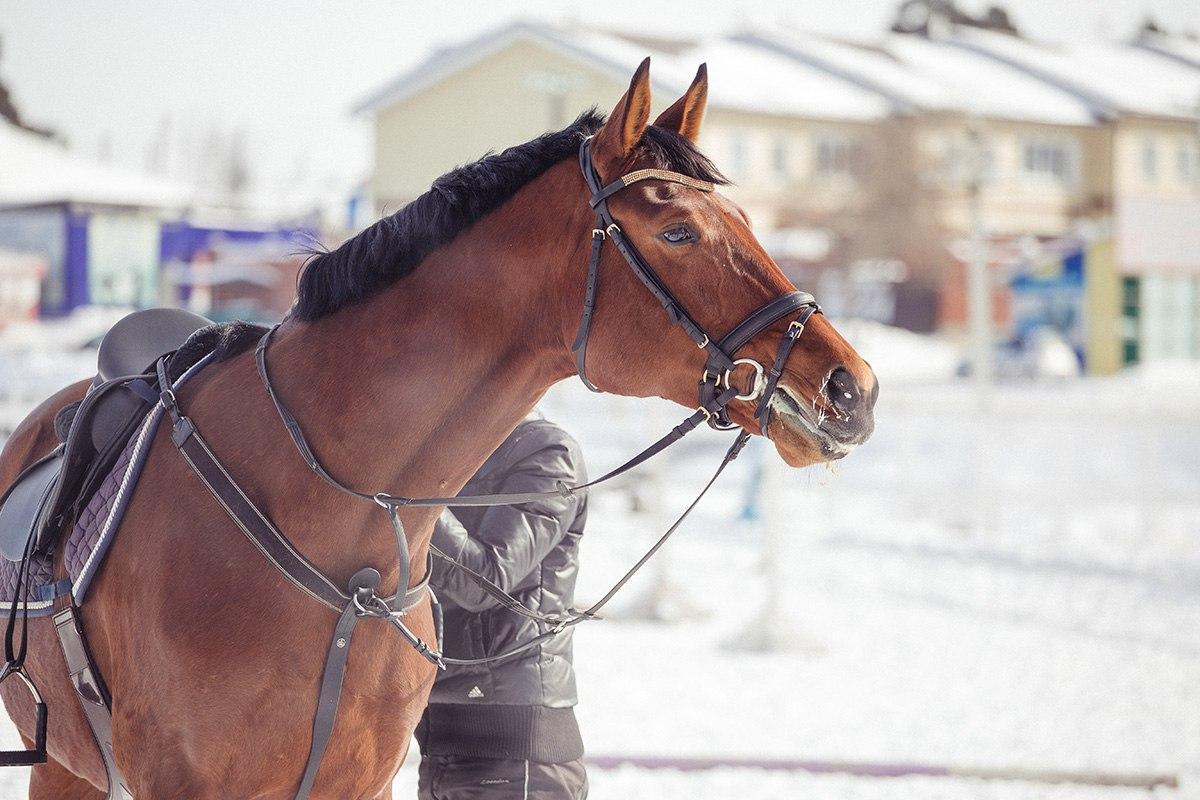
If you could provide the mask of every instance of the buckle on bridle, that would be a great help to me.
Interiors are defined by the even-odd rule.
[[[605,230],[598,228],[594,228],[592,231],[592,239],[598,239],[602,240],[606,237]]]

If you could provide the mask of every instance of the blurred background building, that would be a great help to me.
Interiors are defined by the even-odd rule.
[[[967,265],[976,252],[985,260],[1000,371],[1027,371],[1033,350],[1046,346],[1074,353],[1074,368],[1105,375],[1135,362],[1200,357],[1200,40],[1159,30],[1151,21],[1122,41],[1054,46],[1030,40],[999,7],[974,17],[946,0],[904,0],[890,30],[868,40],[826,36],[780,26],[698,38],[647,35],[580,25],[514,22],[433,52],[415,67],[385,81],[353,109],[373,125],[374,165],[361,184],[292,188],[268,198],[251,190],[245,140],[239,131],[175,138],[165,117],[144,173],[80,156],[22,117],[9,90],[0,82],[0,159],[7,165],[0,186],[0,249],[27,266],[9,267],[4,317],[66,314],[81,306],[177,303],[220,317],[275,318],[287,310],[303,248],[318,238],[331,242],[422,193],[447,167],[564,125],[584,108],[619,97],[632,68],[649,53],[659,99],[680,93],[701,61],[711,65],[710,106],[700,145],[735,182],[728,192],[750,212],[763,243],[798,284],[815,290],[830,313],[959,339],[967,323]],[[200,177],[191,183],[165,177],[180,159],[194,165]],[[29,302],[30,258],[40,263],[36,304]]]
[[[757,438],[603,623],[578,630],[581,717],[590,757],[716,758],[725,766],[709,770],[594,769],[596,799],[758,797],[978,800],[1131,800],[1152,796],[1139,788],[1039,785],[1049,772],[1101,783],[1113,773],[1181,775],[1181,789],[1156,788],[1155,800],[1200,797],[1200,171],[1200,44],[1196,0],[1005,0],[1012,15],[981,0],[829,3],[646,0],[398,3],[393,0],[342,0],[288,8],[243,2],[52,4],[10,12],[0,6],[0,338],[0,444],[33,407],[71,380],[94,376],[96,339],[133,306],[177,303],[215,318],[276,319],[289,308],[305,247],[337,241],[418,195],[450,167],[564,125],[592,104],[608,112],[648,54],[658,108],[675,99],[706,61],[712,87],[701,147],[734,182],[727,192],[749,211],[761,241],[802,288],[812,290],[848,341],[872,363],[882,385],[873,440],[838,465],[786,472]],[[597,598],[689,501],[728,441],[704,429],[642,468],[616,491],[593,494],[578,598]],[[592,394],[572,379],[554,386],[540,406],[579,439],[593,474],[618,464],[678,421],[680,409],[665,401]],[[887,779],[804,773],[821,765],[885,776],[905,764],[926,765],[926,778]],[[990,352],[999,380],[961,380],[978,351]],[[983,347],[966,347],[976,320],[987,320]],[[18,796],[18,781],[0,770],[0,797]],[[413,796],[411,758],[394,796]],[[1172,20],[1171,30],[1139,21],[1149,9]],[[789,13],[828,33],[764,18]],[[18,747],[14,730],[0,724],[0,745]]]
[[[1054,47],[1026,39],[1000,9],[975,19],[948,2],[909,1],[899,7],[892,31],[864,42],[777,28],[706,39],[673,39],[579,26],[515,23],[436,52],[415,68],[389,81],[356,108],[374,121],[375,159],[369,187],[378,211],[395,208],[422,192],[446,167],[561,126],[599,98],[618,98],[632,69],[648,53],[659,100],[679,95],[702,60],[710,66],[711,98],[700,145],[736,184],[728,192],[748,210],[766,247],[799,284],[814,289],[830,313],[955,336],[966,326],[966,266],[975,236],[985,239],[997,341],[1017,355],[1049,335],[1070,348],[1089,371],[1104,374],[1138,361],[1200,356],[1200,42],[1146,26],[1129,39],[1102,44]]]

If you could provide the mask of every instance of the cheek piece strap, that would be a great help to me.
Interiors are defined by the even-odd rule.
[[[695,344],[708,355],[698,386],[699,403],[698,412],[703,412],[709,425],[722,430],[737,427],[728,416],[727,405],[734,400],[759,401],[755,413],[762,434],[766,436],[769,419],[769,399],[778,384],[786,360],[809,318],[820,309],[811,293],[798,291],[788,292],[758,308],[718,341],[713,340],[688,312],[624,233],[610,211],[607,200],[614,194],[642,180],[671,181],[706,193],[715,190],[712,183],[668,170],[644,169],[628,173],[606,185],[602,183],[591,157],[591,136],[581,142],[579,153],[580,168],[591,195],[589,203],[596,213],[580,324],[572,347],[579,377],[590,390],[600,392],[587,376],[586,363],[587,344],[598,297],[600,263],[604,242],[610,239],[638,279],[662,306],[670,321],[681,328]],[[781,339],[776,359],[769,374],[756,360],[736,357],[737,351],[767,327],[798,311],[800,315],[789,326]],[[741,364],[753,369],[753,382],[744,394],[732,384],[732,374]]]

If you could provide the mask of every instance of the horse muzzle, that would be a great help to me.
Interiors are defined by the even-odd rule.
[[[870,389],[864,389],[847,369],[839,367],[831,372],[824,382],[821,395],[805,400],[797,389],[782,383],[773,392],[769,402],[771,420],[785,429],[794,438],[805,440],[821,455],[820,460],[830,461],[842,458],[868,439],[874,430],[873,410],[878,394],[878,384],[872,373]]]

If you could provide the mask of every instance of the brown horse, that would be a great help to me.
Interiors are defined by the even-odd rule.
[[[415,497],[454,494],[551,385],[575,372],[570,350],[582,301],[594,217],[574,153],[589,133],[594,163],[604,181],[644,167],[666,169],[720,183],[719,172],[693,147],[704,112],[707,82],[703,67],[689,91],[651,124],[647,60],[606,122],[588,113],[570,127],[448,173],[427,194],[306,267],[297,303],[270,350],[273,381],[331,472],[352,486],[389,488]],[[97,663],[112,692],[115,756],[136,798],[293,798],[307,754],[323,662],[335,620],[268,565],[191,473],[162,427],[106,565],[81,612]],[[393,533],[375,507],[338,493],[307,470],[260,384],[249,352],[205,368],[180,394],[180,403],[238,482],[306,557],[342,583],[366,563],[383,571],[382,594],[396,590]],[[754,309],[794,288],[751,234],[745,214],[725,197],[677,183],[645,180],[609,199],[627,234],[703,329],[723,333]],[[386,625],[363,624],[355,638],[333,737],[313,797],[387,798],[434,677],[434,668]],[[870,434],[876,383],[869,367],[818,313],[790,352],[766,431],[760,431],[751,401],[733,401],[731,419],[753,433],[767,433],[785,462],[799,467],[839,457]],[[674,325],[613,249],[607,248],[588,353],[588,377],[604,390],[634,396],[659,396],[693,407],[704,354]],[[49,620],[32,620],[29,665],[51,707],[50,762],[33,770],[30,798],[101,798],[106,775],[77,703]],[[79,383],[43,403],[14,433],[0,461],[0,487],[53,445],[52,415],[85,391]],[[401,513],[410,543],[413,581],[422,577],[435,509],[406,508]],[[780,320],[738,353],[769,365],[788,320]],[[28,699],[5,685],[4,701],[24,737],[34,726]],[[426,600],[410,618],[414,631],[430,641],[432,624]]]

